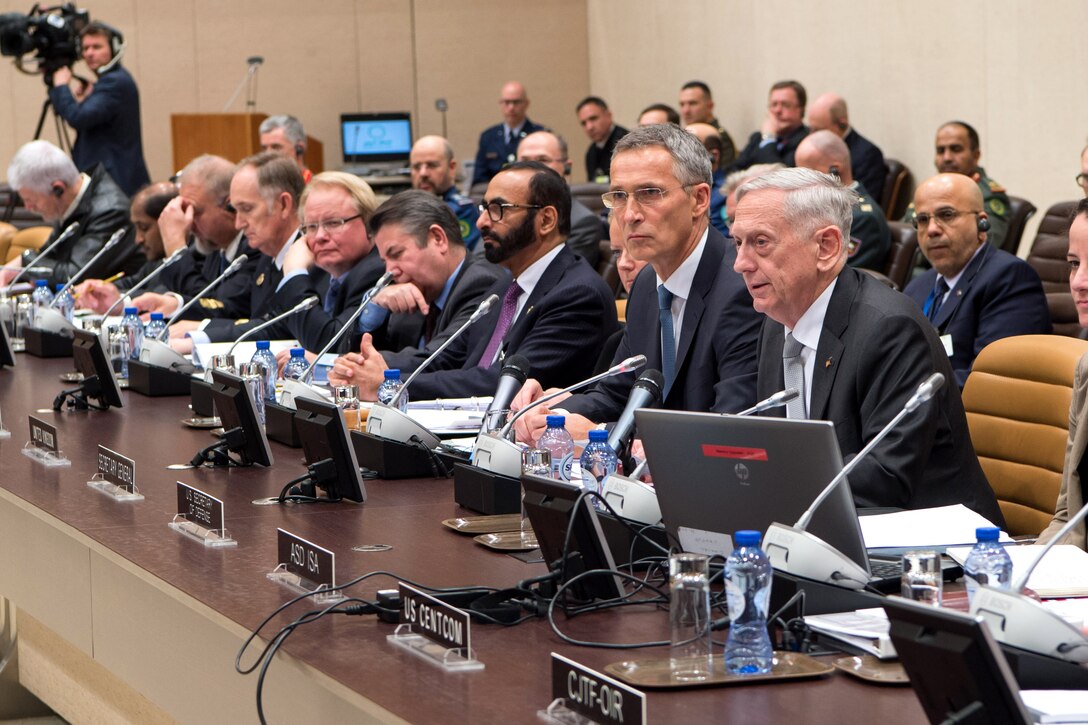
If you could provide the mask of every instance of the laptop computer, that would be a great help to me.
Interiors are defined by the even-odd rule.
[[[827,421],[727,416],[708,413],[646,409],[635,411],[637,426],[645,448],[664,523],[671,542],[686,550],[709,554],[729,554],[733,532],[748,529],[764,532],[773,521],[792,526],[843,466],[833,424]],[[849,485],[845,481],[824,502],[812,518],[807,530],[834,547],[869,573],[872,584],[881,589],[898,589],[899,559],[868,557]]]

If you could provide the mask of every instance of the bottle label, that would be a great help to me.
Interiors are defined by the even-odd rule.
[[[725,583],[728,613],[731,621],[736,621],[743,615],[746,603],[746,599],[744,591],[732,581],[727,579]]]
[[[559,480],[570,482],[573,463],[573,451],[562,457],[559,461],[553,461],[553,477]]]

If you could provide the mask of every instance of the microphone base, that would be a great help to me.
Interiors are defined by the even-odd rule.
[[[415,447],[418,451],[421,446],[432,451],[441,443],[440,439],[416,421],[398,409],[377,403],[371,407],[367,419],[366,432],[371,435]]]
[[[302,398],[327,403],[332,402],[330,398],[322,396],[316,389],[309,385],[295,380],[284,380],[280,397],[280,405],[293,411],[297,408],[294,403],[294,398]]]
[[[143,363],[160,367],[183,374],[190,375],[196,371],[195,366],[182,355],[173,349],[169,345],[158,340],[152,340],[144,339],[138,359]]]
[[[301,442],[295,427],[295,409],[291,408],[269,401],[265,401],[266,424],[265,425],[266,437],[289,447],[300,448]]]
[[[129,360],[129,389],[149,397],[157,397],[189,395],[191,391],[191,384],[192,376],[136,360]]]
[[[459,463],[454,466],[454,499],[459,505],[485,515],[521,513],[522,508],[522,491],[520,477],[516,478],[497,473],[475,466]]]
[[[1002,643],[1048,657],[1081,664],[1088,663],[1088,638],[1076,627],[1027,596],[1012,591],[980,586],[970,607],[970,614],[984,618],[996,640]]]
[[[41,358],[51,358],[72,357],[72,337],[28,326],[23,333],[26,353]]]
[[[360,466],[374,470],[380,478],[388,480],[415,478],[447,477],[451,475],[448,460],[433,451],[429,454],[418,446],[384,438],[364,432],[352,431],[350,437]]]
[[[663,521],[655,490],[646,484],[617,474],[613,474],[605,478],[602,484],[602,497],[623,517],[643,524],[656,525]]]
[[[865,587],[870,577],[864,569],[830,545],[808,532],[778,523],[771,523],[763,540],[763,548],[775,570],[834,586],[857,590]]]
[[[473,448],[470,460],[474,466],[513,479],[520,480],[522,469],[522,449],[517,445],[503,438],[497,433],[481,433],[477,438]]]
[[[210,418],[215,416],[214,402],[210,384],[203,380],[195,377],[190,377],[190,395],[191,399],[190,406],[194,416]]]

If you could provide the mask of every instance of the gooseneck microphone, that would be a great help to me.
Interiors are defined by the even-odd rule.
[[[39,252],[34,261],[42,260],[55,250],[58,246],[72,236],[81,226],[79,222],[75,221],[65,228],[57,238],[49,245],[44,249]],[[10,287],[17,283],[23,276],[29,272],[31,268],[25,268],[15,276],[9,284]]]
[[[502,427],[505,423],[510,404],[527,379],[530,371],[529,361],[521,355],[513,354],[505,359],[493,399],[485,412],[481,429],[481,433],[487,433]]]
[[[68,281],[55,296],[49,307],[55,307],[60,300],[62,295],[72,287],[98,260],[119,243],[129,230],[129,227],[125,226],[115,231],[100,250],[82,267],[74,274],[70,277]]]
[[[839,485],[905,417],[931,398],[946,381],[942,373],[934,373],[919,385],[915,392],[895,417],[863,447],[861,451],[831,480],[793,526],[773,522],[764,536],[764,549],[774,568],[806,578],[852,589],[863,589],[869,582],[868,572],[836,549],[806,530],[815,511]]]
[[[661,372],[655,369],[648,369],[643,371],[632,387],[627,404],[618,418],[608,438],[608,444],[621,459],[625,457],[625,452],[630,446],[635,424],[635,411],[644,408],[654,407],[660,403],[664,386],[664,377]]]
[[[119,295],[118,299],[107,309],[103,315],[103,319],[107,318],[122,302],[127,297],[131,297],[136,292],[145,287],[152,281],[159,276],[162,271],[179,260],[186,249],[181,248],[171,255],[163,259],[158,267],[153,270],[123,295]]]
[[[452,342],[458,338],[473,324],[487,314],[499,298],[497,294],[493,294],[481,302],[471,316],[430,355],[419,365],[407,379],[398,393],[388,404],[389,407],[397,408],[400,400],[407,392],[409,386],[419,374],[425,370],[433,360],[437,358]]]
[[[740,417],[754,415],[772,409],[784,406],[799,396],[799,391],[795,388],[789,388],[778,392],[759,402],[753,406],[734,415]]]
[[[227,278],[241,269],[244,264],[248,261],[249,257],[244,254],[239,254],[224,271],[189,301],[176,311],[169,319],[164,329],[157,339],[160,342],[164,341],[167,337],[169,333],[169,326],[173,324],[180,316],[211,290],[217,286]]]
[[[647,359],[645,355],[636,355],[625,359],[616,365],[601,373],[550,394],[543,396],[520,410],[514,415],[500,431],[499,436],[504,439],[510,440],[513,427],[517,420],[531,410],[544,404],[564,394],[593,384],[603,379],[635,370],[645,365]]]
[[[248,330],[243,334],[239,336],[228,350],[227,355],[232,355],[236,347],[245,340],[251,338],[260,331],[279,321],[296,314],[310,309],[320,302],[319,298],[315,294],[303,299],[293,307],[255,327]]]

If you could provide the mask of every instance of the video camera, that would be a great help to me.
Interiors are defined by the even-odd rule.
[[[54,72],[63,67],[70,66],[80,58],[80,31],[90,23],[89,12],[76,8],[72,2],[61,5],[43,8],[36,3],[27,15],[16,13],[0,13],[0,55],[15,58],[15,65],[21,71],[28,74],[44,74],[47,83]],[[32,61],[37,61],[36,66],[24,67],[24,56],[35,51]]]

